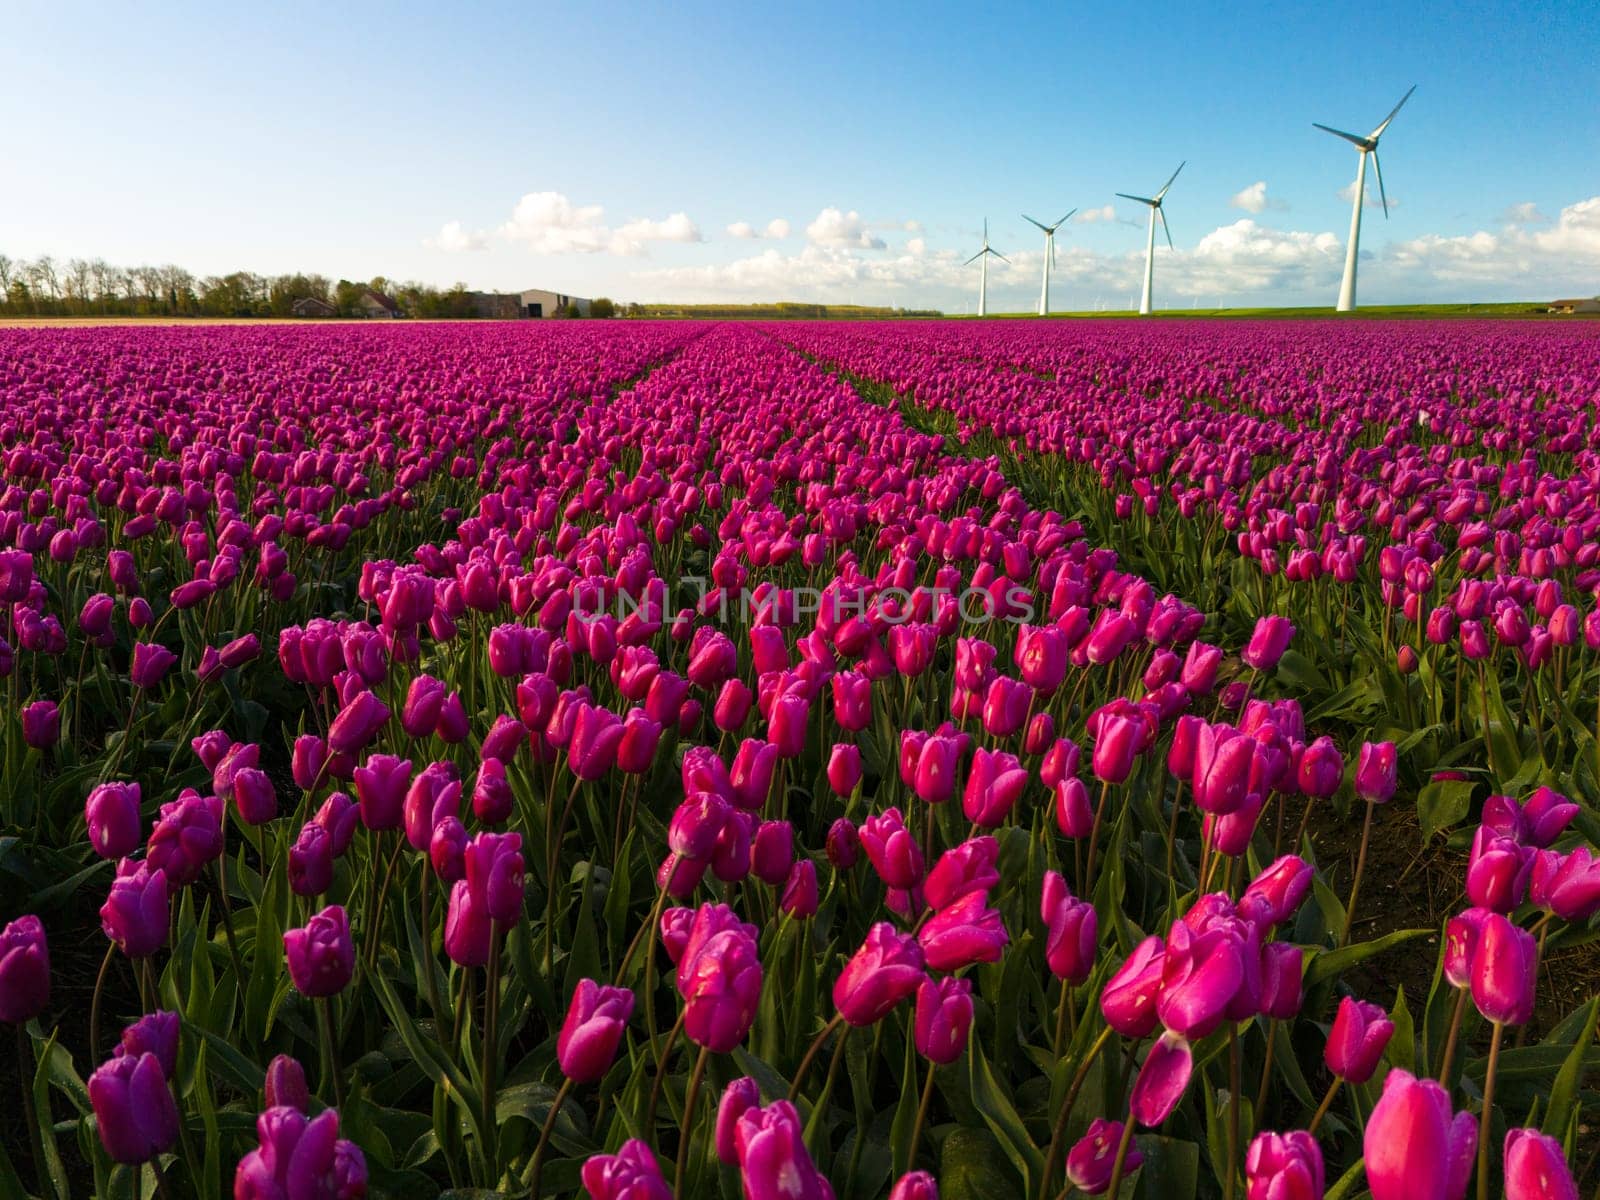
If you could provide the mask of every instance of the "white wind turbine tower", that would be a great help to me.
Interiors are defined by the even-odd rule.
[[[1358,170],[1354,186],[1353,209],[1346,261],[1336,310],[1342,312],[1355,310],[1356,304],[1356,283],[1361,215],[1365,197],[1365,178],[1367,158],[1371,155],[1377,177],[1384,214],[1387,219],[1387,205],[1378,153],[1378,146],[1380,137],[1415,90],[1414,84],[1383,121],[1365,138],[1318,123],[1312,123],[1315,127],[1341,138],[1356,146],[1359,152]]]
[[[1009,259],[990,247],[987,229],[987,220],[985,217],[983,228],[983,245],[979,252],[967,260],[963,265],[969,265],[974,261],[981,261],[978,317],[986,316],[987,260],[991,255],[1009,263]]]
[[[1142,296],[1139,309],[1140,315],[1149,315],[1152,310],[1154,234],[1156,220],[1159,214],[1163,230],[1169,243],[1169,248],[1174,248],[1162,206],[1164,197],[1185,164],[1185,160],[1152,199],[1118,192],[1119,197],[1146,204],[1150,209],[1147,243],[1147,256]]]
[[[1023,218],[1044,232],[1045,238],[1045,256],[1041,294],[1038,316],[1047,316],[1049,312],[1049,292],[1050,274],[1055,262],[1054,237],[1057,230],[1077,211],[1075,207],[1051,225],[1046,225],[1030,217],[1026,214],[1022,214]]]

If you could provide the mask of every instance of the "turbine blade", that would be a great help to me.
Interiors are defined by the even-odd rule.
[[[1124,193],[1114,193],[1119,197],[1124,198],[1150,206],[1154,206],[1155,202],[1153,199]]]
[[[1157,200],[1162,199],[1181,171],[1186,164],[1186,160],[1180,163],[1180,165],[1156,195]]]
[[[1165,215],[1163,209],[1157,207],[1156,211],[1160,217],[1163,229],[1169,244],[1169,249],[1175,249]]]
[[[1043,231],[1049,232],[1048,227],[1026,214],[1021,214],[1025,220],[1034,225]]]
[[[1377,151],[1373,149],[1372,154],[1375,169],[1380,190],[1380,196],[1385,217],[1387,220],[1388,213],[1386,196],[1381,169],[1381,165]]]
[[[1077,209],[1074,208],[1058,219],[1053,228],[1058,228],[1062,225],[1076,213]]]
[[[1314,127],[1334,135],[1347,141],[1361,149],[1366,149],[1368,139],[1318,123],[1313,123]]]
[[[1412,86],[1370,136],[1371,140],[1376,141],[1388,126],[1416,89],[1416,84]]]
[[[981,250],[963,263],[963,266],[968,265],[982,257],[985,251]]]
[[[991,249],[989,253],[1005,262],[1009,264],[1010,260],[1004,255],[997,251]]]

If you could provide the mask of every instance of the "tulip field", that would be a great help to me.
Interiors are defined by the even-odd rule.
[[[635,321],[0,329],[0,1090],[0,1197],[285,1200],[590,1197],[594,1200],[1044,1200],[1099,1194],[1154,1200],[1574,1200],[1600,1191],[1600,325],[1527,321],[1088,321],[721,323]]]

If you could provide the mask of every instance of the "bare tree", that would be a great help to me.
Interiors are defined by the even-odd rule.
[[[5,304],[9,294],[12,281],[13,267],[13,261],[6,255],[0,252],[0,304]]]

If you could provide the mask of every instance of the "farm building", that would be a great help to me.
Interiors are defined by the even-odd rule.
[[[379,319],[392,319],[399,316],[399,309],[397,303],[387,295],[369,289],[364,292],[357,302],[357,315],[368,318]]]
[[[1552,313],[1567,314],[1600,314],[1600,298],[1573,298],[1552,301],[1549,306],[1548,311]]]
[[[337,316],[338,310],[334,305],[319,297],[304,297],[294,301],[292,305],[292,314],[299,318],[329,318]]]
[[[471,292],[468,296],[473,317],[484,319],[518,319],[523,315],[519,294]]]
[[[539,289],[531,289],[520,292],[520,315],[526,318],[546,318],[554,316],[570,305],[575,305],[580,315],[586,317],[590,315],[591,300]]]

